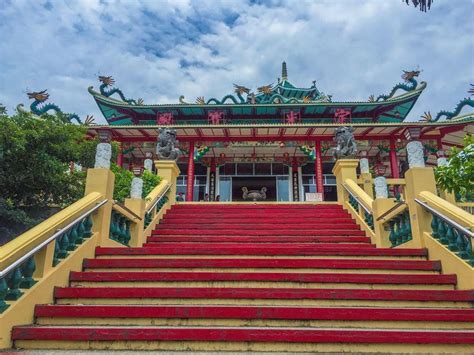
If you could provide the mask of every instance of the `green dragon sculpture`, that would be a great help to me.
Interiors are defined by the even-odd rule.
[[[132,99],[127,99],[124,95],[122,91],[120,89],[116,88],[106,89],[109,87],[113,85],[114,85],[115,81],[112,77],[113,76],[99,76],[99,81],[102,83],[99,88],[102,95],[106,97],[109,97],[115,94],[119,95],[122,101],[129,103],[127,104],[136,105],[142,105],[144,100],[140,98],[136,100]]]
[[[426,112],[421,116],[424,120],[432,122],[436,122],[440,120],[444,115],[445,119],[446,120],[450,120],[455,117],[459,115],[463,108],[466,106],[474,107],[474,100],[470,98],[464,98],[464,99],[460,101],[453,111],[449,111],[443,110],[437,113],[437,114],[433,120],[433,118],[430,112]]]
[[[30,108],[32,113],[39,116],[46,113],[51,110],[63,117],[66,123],[70,123],[74,120],[79,124],[89,124],[93,123],[93,119],[92,116],[87,116],[85,121],[83,122],[77,114],[73,113],[64,113],[57,105],[52,103],[45,104],[43,103],[49,99],[49,95],[46,90],[36,92],[31,92],[27,93],[29,99],[35,100],[31,103]],[[23,104],[18,104],[17,108],[19,112],[28,112],[23,108]]]
[[[280,103],[282,104],[302,102],[296,98],[287,98],[275,92],[274,88],[272,86],[273,84],[262,86],[257,88],[258,94],[251,92],[249,88],[235,84],[233,84],[235,93],[237,98],[233,95],[230,94],[225,96],[220,100],[213,98],[206,101],[202,95],[196,99],[196,104],[203,105],[213,104],[220,105],[226,104],[228,102],[235,104],[269,104]],[[303,103],[318,102],[331,102],[331,96],[327,96],[322,93],[315,97],[303,97]],[[189,104],[184,100],[184,96],[180,96],[179,101],[182,104]],[[241,95],[247,94],[246,99]]]
[[[419,76],[420,72],[421,71],[417,70],[415,71],[403,71],[404,73],[401,78],[405,80],[405,83],[400,83],[394,86],[390,94],[386,95],[382,95],[378,96],[375,102],[384,101],[388,100],[389,98],[393,97],[396,92],[396,91],[400,89],[405,91],[408,92],[412,91],[416,89],[418,84],[415,78]],[[369,98],[369,102],[373,100],[373,98]]]
[[[232,84],[234,85],[234,92],[236,93],[238,100],[236,99],[234,95],[229,95],[231,94],[224,96],[221,100],[215,99],[217,98],[212,98],[206,101],[205,102],[204,97],[199,97],[196,99],[196,103],[201,105],[206,104],[214,104],[221,105],[227,103],[225,102],[229,100],[231,101],[235,104],[244,104],[248,102],[248,101],[241,95],[245,93],[245,94],[249,95],[250,91],[251,90],[245,87],[236,84]]]

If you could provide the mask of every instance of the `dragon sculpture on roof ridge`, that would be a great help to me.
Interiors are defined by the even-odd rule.
[[[55,114],[59,114],[60,117],[65,119],[67,121],[64,123],[72,123],[72,120],[74,120],[78,123],[88,125],[92,124],[94,121],[92,116],[88,115],[83,123],[79,116],[74,113],[64,113],[55,103],[50,103],[44,104],[44,102],[48,100],[50,95],[47,93],[47,89],[41,91],[35,92],[28,92],[27,94],[29,99],[34,99],[30,106],[31,112],[36,115],[40,116],[46,113],[51,110],[55,112]],[[19,104],[16,109],[20,112],[24,112],[29,113],[23,108],[23,104]]]
[[[106,97],[109,97],[115,94],[119,95],[122,101],[129,103],[127,104],[136,105],[142,105],[144,100],[140,98],[136,100],[134,99],[127,99],[119,88],[111,88],[107,89],[107,88],[112,86],[116,83],[112,76],[98,76],[99,81],[102,83],[99,88],[102,95]]]
[[[394,86],[390,94],[386,95],[380,95],[373,101],[373,95],[369,98],[369,102],[373,102],[385,101],[393,97],[396,92],[400,89],[408,92],[412,91],[416,89],[418,84],[417,80],[414,78],[419,76],[421,72],[420,70],[407,71],[403,71],[402,79],[404,79],[405,83],[400,83]]]
[[[463,108],[466,106],[474,107],[474,100],[470,98],[465,98],[459,102],[453,111],[441,110],[443,111],[438,112],[434,119],[429,111],[424,113],[421,117],[426,121],[432,122],[436,122],[440,120],[444,115],[445,119],[446,120],[450,120],[455,117],[459,115]]]
[[[268,85],[264,85],[257,88],[258,95],[256,94],[246,87],[240,85],[234,84],[234,91],[237,97],[231,94],[225,96],[220,100],[213,98],[206,101],[204,97],[202,96],[197,97],[195,103],[201,105],[207,105],[211,104],[222,105],[227,103],[240,104],[277,104],[300,103],[331,102],[331,96],[323,93],[316,90],[316,95],[314,94],[315,90],[311,95],[305,95],[301,100],[293,97],[288,98],[281,95],[282,94],[275,91],[277,87],[273,87],[273,83]],[[184,100],[184,96],[180,96],[179,101],[182,104],[189,104]],[[248,96],[246,98],[242,97],[244,93]]]

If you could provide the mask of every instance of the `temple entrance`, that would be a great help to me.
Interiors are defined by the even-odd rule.
[[[219,195],[221,201],[252,201],[252,199],[244,200],[242,188],[245,187],[249,190],[256,190],[260,191],[265,186],[266,201],[270,202],[279,201],[290,201],[290,180],[288,167],[280,163],[227,163],[219,168]]]

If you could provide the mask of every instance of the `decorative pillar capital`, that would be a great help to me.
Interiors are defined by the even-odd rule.
[[[101,168],[110,169],[110,163],[112,155],[112,147],[110,143],[99,143],[96,148],[95,163],[94,168]]]
[[[153,168],[153,160],[151,159],[145,159],[144,162],[144,167],[146,170],[151,172]]]
[[[386,177],[380,176],[374,179],[375,194],[376,199],[384,198],[388,198],[388,193]]]
[[[143,187],[143,179],[138,177],[134,177],[132,180],[131,187],[131,193],[130,197],[133,199],[142,199]]]
[[[410,168],[419,167],[425,167],[424,153],[424,149],[422,143],[419,141],[414,141],[416,140],[408,142],[407,147],[406,146],[407,151],[408,163]]]
[[[362,174],[369,173],[370,173],[369,164],[369,160],[366,158],[361,158],[359,161],[360,171]]]

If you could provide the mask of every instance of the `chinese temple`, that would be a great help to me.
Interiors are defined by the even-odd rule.
[[[435,165],[437,157],[452,146],[460,145],[464,134],[473,132],[474,114],[459,115],[462,108],[467,105],[473,107],[473,99],[463,99],[453,112],[442,111],[433,117],[428,111],[420,122],[412,122],[405,119],[428,84],[417,81],[420,71],[404,71],[402,83],[395,85],[389,93],[376,96],[372,95],[364,102],[343,101],[335,102],[330,95],[321,91],[313,80],[311,87],[301,88],[290,82],[286,63],[282,62],[281,75],[274,84],[261,86],[254,90],[234,83],[234,92],[219,99],[199,97],[193,102],[188,102],[182,95],[176,104],[145,104],[142,99],[128,99],[116,86],[112,77],[100,76],[99,92],[92,87],[88,89],[109,124],[89,126],[88,135],[93,137],[107,130],[120,145],[118,164],[130,169],[134,166],[143,166],[145,159],[154,157],[159,128],[172,128],[176,130],[177,143],[181,152],[178,163],[181,172],[177,184],[177,190],[186,201],[216,200],[227,201],[243,201],[242,188],[259,191],[266,188],[266,201],[333,201],[337,199],[336,181],[332,173],[334,162],[334,132],[337,127],[351,126],[357,143],[359,156],[368,158],[372,166],[387,177],[398,178],[406,165],[406,143],[408,130],[416,131],[425,148],[426,165]]]

